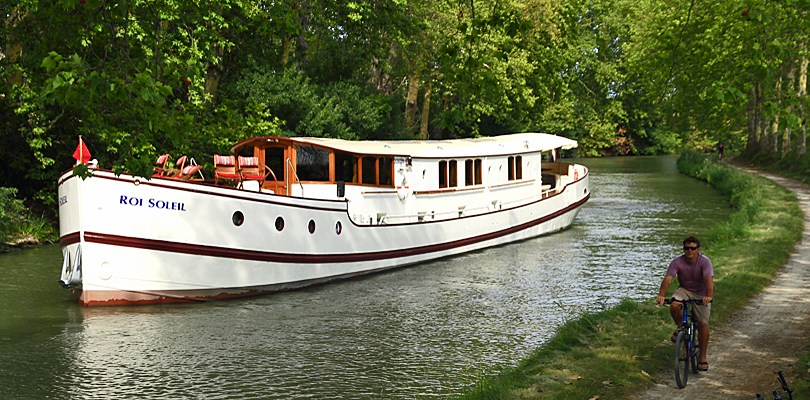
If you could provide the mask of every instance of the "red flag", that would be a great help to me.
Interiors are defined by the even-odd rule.
[[[82,163],[86,164],[90,161],[91,157],[90,153],[87,147],[83,141],[80,135],[79,139],[79,143],[76,149],[73,154],[73,158]]]

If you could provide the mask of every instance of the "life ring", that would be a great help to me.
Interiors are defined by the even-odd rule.
[[[578,180],[579,177],[578,172],[575,168],[574,173],[574,179],[577,180]]]
[[[408,196],[410,191],[406,175],[404,174],[399,174],[397,181],[396,190],[399,200],[405,200]]]

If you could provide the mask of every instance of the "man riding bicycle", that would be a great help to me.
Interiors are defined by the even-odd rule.
[[[694,311],[698,326],[698,336],[700,348],[700,356],[699,371],[708,371],[707,352],[709,337],[708,321],[710,314],[711,302],[714,295],[713,278],[714,274],[711,260],[700,252],[700,241],[692,235],[683,241],[684,255],[678,257],[671,262],[661,285],[657,302],[660,306],[664,304],[666,294],[673,279],[677,276],[680,285],[673,294],[674,300],[702,300],[702,305],[694,305]],[[680,302],[674,301],[670,306],[670,314],[677,325],[682,324],[683,316]],[[672,336],[670,341],[675,342],[677,331]]]

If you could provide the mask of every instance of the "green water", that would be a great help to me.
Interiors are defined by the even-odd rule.
[[[731,211],[727,201],[705,184],[676,173],[674,157],[637,157],[581,160],[591,169],[592,198],[583,208],[573,227],[560,233],[399,270],[299,291],[241,300],[185,305],[85,308],[75,304],[57,282],[62,262],[58,245],[0,255],[0,399],[109,399],[132,398],[166,399],[337,398],[445,398],[474,383],[476,377],[513,364],[549,338],[564,320],[576,317],[581,311],[614,305],[620,298],[651,299],[669,262],[679,251],[681,239],[727,218]]]

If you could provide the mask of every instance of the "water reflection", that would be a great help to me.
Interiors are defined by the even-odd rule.
[[[584,160],[591,169],[592,197],[571,229],[557,234],[386,273],[300,291],[219,303],[138,307],[83,308],[70,302],[56,283],[60,264],[59,247],[43,248],[43,255],[23,256],[27,267],[8,266],[10,258],[0,255],[0,300],[3,312],[0,329],[0,398],[187,398],[230,399],[310,397],[317,398],[419,398],[446,397],[473,383],[480,373],[492,373],[515,362],[551,337],[558,325],[582,312],[615,304],[619,298],[650,299],[683,237],[728,216],[729,205],[706,185],[675,173],[673,157]]]

